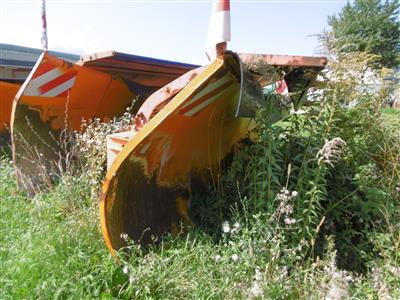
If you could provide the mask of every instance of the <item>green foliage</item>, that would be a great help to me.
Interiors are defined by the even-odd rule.
[[[352,77],[348,70],[362,70],[364,62],[369,56],[361,55],[357,58],[347,57],[345,61],[335,62],[329,67],[330,77],[334,79],[328,82],[320,101],[311,103],[304,111],[294,113],[284,121],[274,125],[269,121],[270,113],[269,108],[261,110],[256,120],[257,125],[251,135],[257,138],[245,140],[236,151],[235,158],[225,177],[225,199],[231,201],[233,195],[230,187],[235,186],[240,195],[239,199],[248,199],[247,214],[261,213],[270,217],[275,215],[283,203],[279,191],[296,191],[297,196],[290,199],[293,212],[277,225],[291,228],[282,232],[285,246],[293,247],[303,241],[304,245],[301,260],[306,261],[311,257],[324,256],[328,236],[332,236],[337,254],[337,264],[339,268],[364,273],[368,271],[368,264],[380,255],[374,247],[375,241],[370,238],[370,232],[381,233],[386,232],[388,224],[397,224],[399,216],[398,210],[400,203],[399,191],[400,177],[400,141],[397,129],[388,127],[386,123],[399,122],[398,115],[392,119],[387,116],[382,120],[381,106],[384,102],[385,94],[382,90],[368,90],[358,83],[358,76]],[[388,220],[386,224],[382,223],[383,218]]]
[[[300,203],[300,195],[287,197],[280,205],[282,198],[276,197],[274,204],[276,210],[254,212],[251,207],[252,203],[243,199],[230,215],[229,228],[221,232],[220,226],[215,230],[220,231],[218,240],[199,228],[177,237],[165,236],[161,244],[145,248],[133,243],[127,247],[129,257],[123,250],[118,261],[111,258],[103,243],[98,225],[96,203],[84,199],[90,197],[90,188],[82,189],[82,183],[75,181],[66,187],[67,180],[51,192],[44,193],[32,201],[17,193],[11,165],[4,158],[1,162],[0,175],[2,180],[0,206],[0,252],[1,260],[0,269],[1,299],[164,299],[188,298],[193,299],[233,299],[237,298],[294,299],[321,299],[327,296],[351,296],[356,298],[399,297],[399,227],[394,222],[383,232],[371,231],[368,236],[374,243],[374,250],[380,253],[380,257],[368,261],[368,272],[363,276],[339,270],[336,263],[340,254],[334,250],[336,245],[332,237],[326,237],[324,257],[318,260],[306,259],[305,254],[310,246],[307,240],[294,241],[299,228],[285,224],[288,204]],[[295,185],[296,180],[292,179],[290,185]],[[67,197],[66,188],[72,194]],[[84,201],[74,201],[74,197]]]
[[[399,12],[400,4],[398,0],[389,1],[371,0],[356,0],[353,2],[348,2],[339,14],[329,17],[328,22],[332,29],[328,44],[328,50],[336,49],[339,54],[351,52],[365,52],[379,56],[378,60],[382,66],[389,68],[397,66],[400,62],[400,25]]]
[[[76,193],[80,188],[80,183],[75,183],[72,189],[65,187],[61,184],[52,192],[44,194],[32,200],[27,199],[22,195],[17,195],[11,167],[2,162],[1,170],[2,182],[0,189],[1,196],[0,205],[0,241],[1,247],[0,282],[1,288],[0,299],[65,299],[70,298],[83,299],[90,294],[95,294],[114,285],[110,276],[118,268],[110,257],[103,245],[96,220],[96,212],[93,203],[89,205],[81,193]],[[71,202],[73,198],[81,200],[78,206]]]

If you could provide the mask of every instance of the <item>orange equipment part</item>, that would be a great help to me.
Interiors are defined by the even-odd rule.
[[[40,57],[37,63],[17,94],[14,102],[11,122],[12,132],[13,158],[19,187],[32,194],[41,189],[42,185],[53,182],[57,176],[67,163],[69,142],[67,138],[68,132],[81,130],[82,119],[89,120],[93,118],[99,118],[104,121],[123,114],[132,101],[139,96],[146,97],[151,93],[179,76],[194,66],[113,52],[102,54],[96,59],[90,57],[85,60],[81,60],[79,64],[73,64],[53,56],[45,52]],[[136,104],[136,109],[141,105],[140,98]]]
[[[20,87],[20,84],[11,83],[3,81],[0,81],[0,135],[8,131],[10,127],[10,123],[12,107],[13,100],[17,93]]]
[[[151,242],[153,237],[174,229],[179,221],[190,223],[187,214],[190,198],[188,191],[190,183],[189,178],[202,178],[203,182],[209,182],[219,173],[219,164],[231,150],[233,145],[247,134],[250,118],[237,118],[235,114],[239,100],[241,85],[241,73],[239,58],[229,51],[204,69],[192,80],[157,113],[144,125],[122,149],[108,170],[102,189],[100,208],[100,216],[103,234],[107,246],[112,253],[126,245],[123,237],[126,233],[131,239],[145,244]]]

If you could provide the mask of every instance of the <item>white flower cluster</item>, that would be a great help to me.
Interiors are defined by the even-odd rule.
[[[230,259],[235,263],[239,261],[240,261],[240,256],[238,254],[234,254],[230,256]],[[218,254],[214,256],[213,259],[215,262],[219,262],[223,259],[221,255]]]
[[[324,271],[327,275],[329,280],[325,286],[326,293],[325,300],[340,300],[349,299],[350,297],[349,293],[350,287],[349,283],[354,280],[350,273],[344,270],[339,270],[336,265],[336,251],[333,251],[329,260],[329,264],[324,267]]]
[[[241,259],[240,258],[237,254],[233,254],[231,257],[231,258],[233,262],[237,262]]]
[[[374,267],[372,270],[372,275],[373,287],[378,293],[378,299],[392,300],[393,298],[390,296],[388,288],[384,279],[382,275],[381,269],[378,267]]]
[[[262,280],[262,274],[259,268],[255,268],[255,273],[253,279],[253,283],[251,287],[249,292],[250,296],[249,299],[259,298],[263,296],[263,291],[260,285],[260,284]]]
[[[225,234],[230,234],[234,235],[238,233],[240,229],[240,224],[237,222],[234,223],[231,228],[229,221],[224,221],[222,224],[222,232]]]
[[[326,140],[324,145],[322,149],[317,153],[316,158],[318,160],[318,164],[321,165],[322,163],[327,164],[333,167],[335,163],[339,161],[343,152],[344,146],[346,146],[346,142],[341,139],[342,138],[337,137],[330,140]]]
[[[102,181],[105,174],[107,156],[106,139],[107,135],[117,132],[128,129],[132,123],[133,115],[128,112],[132,109],[127,107],[127,111],[120,117],[117,117],[110,121],[104,122],[98,118],[88,121],[83,120],[80,132],[74,131],[76,143],[75,149],[76,156],[81,165],[81,167],[88,179],[88,181],[92,188],[92,194],[97,196],[97,190],[99,185]]]
[[[338,271],[336,270],[332,275],[329,283],[329,287],[325,300],[340,300],[349,299],[349,282],[351,281],[351,277],[347,275],[344,271]]]
[[[230,234],[231,236],[235,235],[239,233],[241,227],[239,223],[237,222],[236,222],[231,225],[228,221],[224,221],[221,225],[221,229],[223,234],[226,235]],[[240,257],[238,254],[234,254],[230,256],[230,260],[231,260],[235,263],[239,261],[240,261]],[[220,257],[222,256],[218,254],[213,257],[213,261],[218,262],[220,261],[224,258]],[[228,244],[233,242],[231,241]]]
[[[296,223],[295,219],[291,217],[294,211],[292,200],[298,195],[297,191],[293,191],[291,192],[285,188],[283,188],[277,195],[276,197],[279,202],[279,205],[276,213],[280,216],[284,216],[283,222],[284,220],[285,225],[290,226]]]
[[[214,257],[214,261],[217,262],[221,261],[222,258],[221,255],[217,254],[219,255],[215,255]]]

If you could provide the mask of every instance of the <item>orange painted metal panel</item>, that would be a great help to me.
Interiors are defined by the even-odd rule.
[[[126,109],[139,94],[134,92],[135,89],[144,93],[140,96],[147,97],[150,92],[159,89],[157,67],[153,65],[144,75],[139,70],[131,71],[127,65],[122,73],[121,69],[111,70],[107,67],[107,72],[102,72],[92,66],[88,66],[70,63],[56,57],[43,53],[15,98],[11,122],[14,163],[19,186],[32,194],[48,181],[52,181],[66,162],[65,159],[68,155],[64,140],[60,141],[67,134],[63,131],[80,130],[83,119],[99,118],[103,120],[108,120],[115,116],[122,115]],[[144,89],[134,82],[136,71],[140,76],[144,76],[150,81],[154,78],[154,86]],[[180,75],[169,74],[168,78],[174,79]],[[174,66],[174,72],[181,74],[185,72],[184,68],[178,72]],[[167,72],[169,67],[161,66],[162,70]],[[129,78],[125,75],[129,73]]]
[[[192,80],[141,129],[133,137],[122,149],[108,171],[103,185],[100,206],[100,215],[103,235],[107,246],[112,253],[126,244],[121,234],[127,234],[131,239],[144,243],[152,242],[152,235],[157,236],[174,229],[179,221],[185,219],[188,198],[187,194],[190,177],[202,178],[203,182],[211,182],[219,172],[219,164],[231,150],[233,145],[247,133],[250,119],[234,117],[240,93],[240,66],[237,56],[231,53],[225,53],[223,59],[217,59]]]
[[[10,127],[10,123],[12,107],[13,100],[17,93],[21,85],[17,84],[9,83],[8,82],[0,81],[0,134],[6,132]]]

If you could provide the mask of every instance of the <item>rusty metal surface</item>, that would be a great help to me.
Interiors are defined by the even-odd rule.
[[[305,67],[309,67],[324,68],[328,62],[325,57],[305,56],[282,55],[272,54],[258,54],[240,53],[239,56],[244,63],[247,64],[255,60],[261,60],[270,65],[277,66]]]
[[[62,140],[60,136],[61,131],[52,129],[50,122],[43,122],[40,116],[40,112],[22,104],[15,108],[12,132],[13,160],[18,185],[30,195],[34,194],[49,186],[60,172],[60,168],[65,168],[65,161],[63,158]]]
[[[264,86],[272,82],[280,79],[284,79],[288,86],[289,93],[295,109],[299,108],[306,98],[307,92],[310,87],[314,86],[318,73],[323,70],[327,63],[327,59],[324,57],[302,56],[277,55],[273,54],[239,54],[240,57],[246,65],[251,67],[260,63],[264,64],[271,67],[272,71],[266,76],[261,75],[260,81],[262,86]]]

